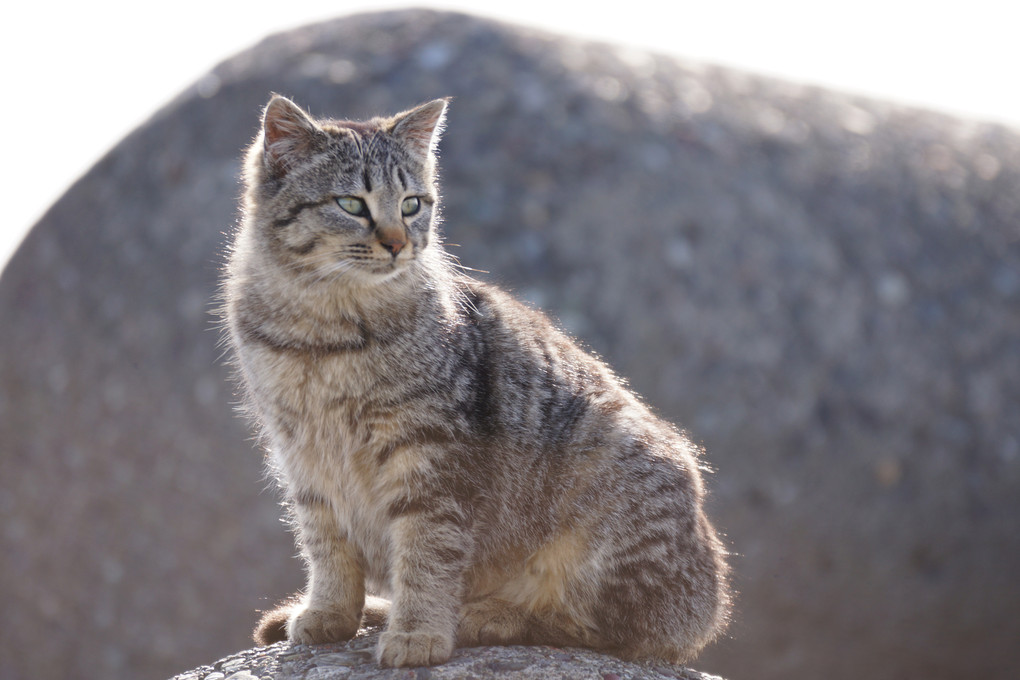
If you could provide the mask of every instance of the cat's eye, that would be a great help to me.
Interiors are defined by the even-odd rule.
[[[356,216],[365,216],[367,213],[367,207],[363,199],[350,196],[336,198],[337,203],[341,209],[350,214]]]
[[[420,209],[421,203],[419,197],[409,197],[404,199],[401,205],[401,211],[403,216],[411,216],[416,214]]]

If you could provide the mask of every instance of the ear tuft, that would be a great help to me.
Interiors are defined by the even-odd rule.
[[[444,127],[448,99],[443,98],[431,101],[416,108],[396,115],[392,130],[392,134],[403,141],[412,151],[424,159],[434,153]]]
[[[287,98],[279,95],[274,95],[266,106],[263,116],[263,140],[266,165],[270,172],[279,177],[286,175],[301,159],[311,153],[320,134],[321,130],[307,113]]]

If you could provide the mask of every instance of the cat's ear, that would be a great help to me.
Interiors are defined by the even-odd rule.
[[[447,99],[437,99],[397,115],[392,130],[393,135],[404,142],[413,152],[424,159],[434,152],[443,129],[448,101]]]
[[[312,153],[322,135],[322,131],[307,113],[287,98],[275,94],[266,106],[263,116],[263,145],[265,161],[268,171],[281,178],[302,159]]]

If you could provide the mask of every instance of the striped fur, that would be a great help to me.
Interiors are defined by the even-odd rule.
[[[308,572],[308,588],[297,600],[266,616],[256,638],[263,644],[284,635],[297,644],[349,639],[365,621],[387,620],[377,653],[384,666],[441,664],[458,645],[527,643],[587,646],[630,658],[686,662],[725,627],[729,604],[724,551],[702,509],[703,491],[697,449],[683,433],[654,416],[601,361],[584,352],[542,316],[500,291],[459,274],[437,241],[436,145],[447,106],[441,99],[396,116],[362,123],[314,119],[283,97],[274,97],[265,109],[262,131],[247,155],[244,216],[229,255],[223,285],[225,326],[234,361],[288,505]]]

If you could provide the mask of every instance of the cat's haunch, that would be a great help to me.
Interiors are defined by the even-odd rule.
[[[347,640],[368,620],[387,622],[376,652],[383,666],[418,666],[445,662],[455,647],[488,644],[546,644],[587,647],[634,659],[686,662],[725,628],[730,605],[724,549],[704,512],[699,450],[684,433],[655,416],[601,361],[582,350],[543,316],[496,288],[466,277],[442,248],[437,232],[436,148],[448,102],[439,99],[389,118],[358,122],[315,119],[284,97],[274,97],[265,108],[261,132],[246,155],[244,213],[230,249],[222,286],[224,324],[237,375],[287,503],[309,578],[301,598],[265,618],[263,642],[284,634],[297,644]]]

